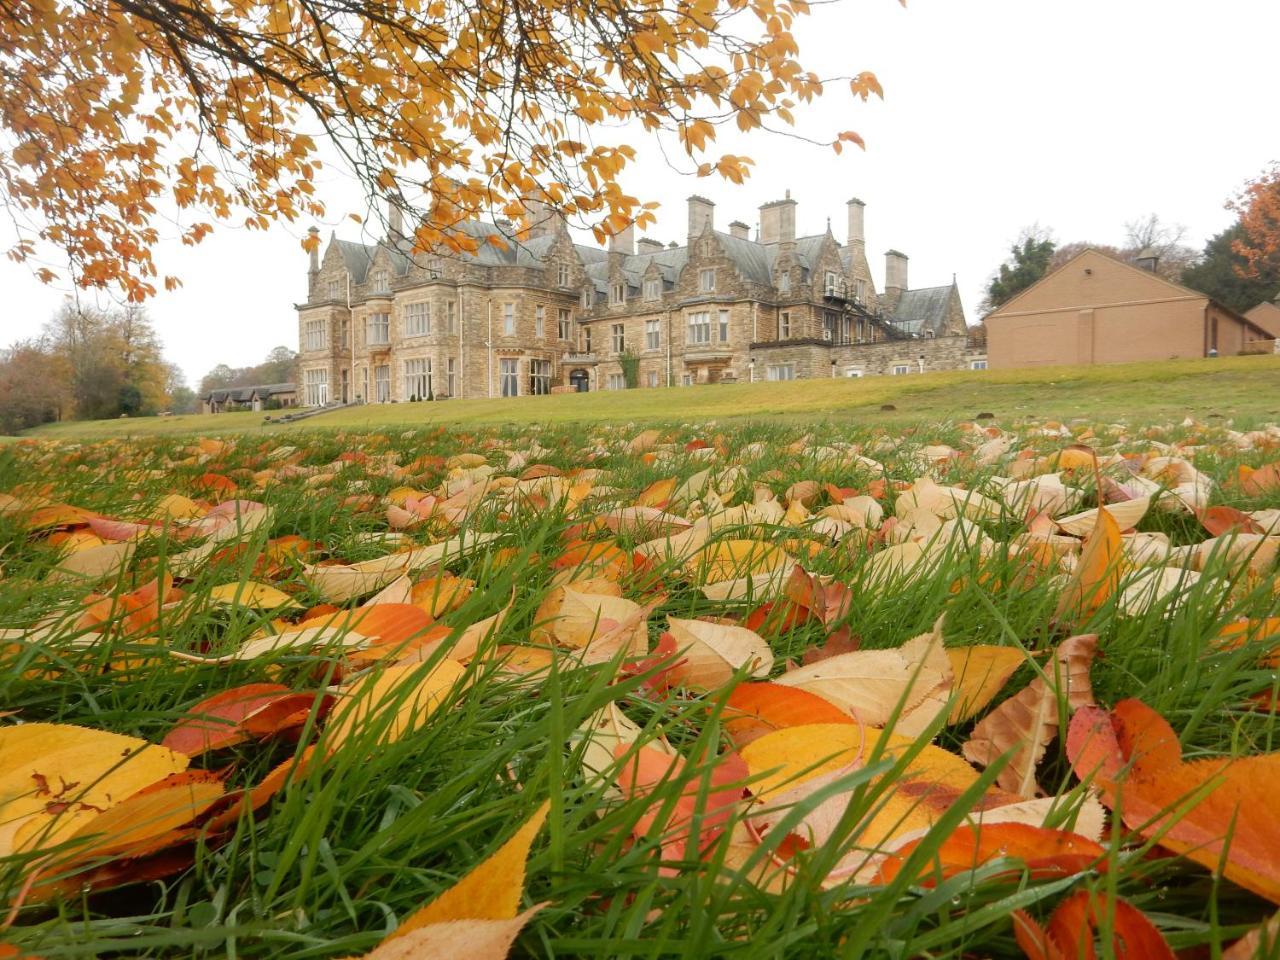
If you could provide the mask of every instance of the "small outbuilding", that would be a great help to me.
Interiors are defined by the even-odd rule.
[[[988,364],[994,369],[1049,365],[1070,365],[1187,358],[1269,351],[1274,337],[1262,325],[1223,306],[1206,295],[1158,276],[1155,257],[1147,257],[1136,267],[1095,250],[1085,250],[986,316]]]
[[[1280,295],[1275,300],[1262,302],[1245,312],[1244,317],[1264,330],[1273,338],[1280,339]]]

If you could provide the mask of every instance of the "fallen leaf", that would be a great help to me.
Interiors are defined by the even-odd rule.
[[[1098,636],[1090,634],[1068,638],[1057,647],[1053,663],[1018,694],[1004,702],[979,722],[962,748],[965,757],[976,764],[988,766],[1007,753],[1013,752],[1010,761],[999,773],[996,782],[1002,788],[1023,797],[1033,797],[1038,789],[1035,778],[1036,769],[1050,743],[1058,733],[1060,706],[1065,708],[1064,717],[1072,710],[1092,702],[1093,695],[1089,677],[1090,666],[1097,652]]]

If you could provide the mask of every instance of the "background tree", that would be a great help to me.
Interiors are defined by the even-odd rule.
[[[1248,184],[1230,206],[1240,214],[1241,236],[1233,242],[1234,251],[1243,259],[1242,275],[1254,278],[1273,277],[1280,274],[1280,164],[1274,164],[1268,171]]]
[[[62,374],[70,390],[72,413],[76,419],[99,419],[116,417],[123,413],[131,415],[152,414],[168,405],[169,369],[163,358],[161,344],[146,313],[135,305],[114,312],[67,303],[45,326],[44,338],[49,350],[60,361]]]
[[[50,350],[47,341],[20,341],[0,351],[0,434],[14,434],[39,424],[58,420],[70,409],[71,399],[66,386],[66,372],[57,356]]]
[[[1157,274],[1167,279],[1179,281],[1186,270],[1199,259],[1200,253],[1185,243],[1187,230],[1184,225],[1167,223],[1153,212],[1125,223],[1126,246],[1122,248],[1121,258],[1132,263],[1145,254],[1153,254],[1158,258],[1156,269]]]
[[[202,378],[199,387],[199,393],[202,397],[212,390],[280,383],[296,382],[297,353],[285,346],[277,346],[270,351],[263,363],[235,369],[226,364],[218,364]]]
[[[1236,248],[1248,242],[1243,224],[1238,223],[1209,240],[1200,259],[1183,273],[1182,282],[1187,286],[1206,294],[1237,312],[1245,312],[1263,301],[1272,300],[1280,293],[1280,269],[1253,271],[1249,262]]]
[[[1010,248],[1011,256],[988,281],[987,294],[980,306],[980,311],[984,314],[1002,305],[1043,277],[1049,268],[1056,246],[1050,231],[1036,223],[1023,230],[1018,239]]]
[[[368,4],[365,0],[282,0],[261,4],[128,0],[122,2],[10,0],[0,18],[0,128],[0,199],[16,214],[21,236],[9,254],[22,260],[56,247],[81,285],[117,288],[135,302],[152,293],[158,273],[151,254],[172,203],[184,210],[182,242],[198,244],[218,219],[264,230],[272,221],[324,215],[316,189],[322,158],[318,132],[373,196],[406,211],[418,248],[473,249],[477,241],[456,226],[487,211],[523,219],[528,201],[544,201],[603,236],[632,222],[648,225],[654,205],[624,193],[619,178],[636,154],[618,128],[641,129],[668,139],[690,173],[742,182],[751,160],[714,151],[717,130],[726,123],[744,131],[791,125],[796,107],[822,93],[825,81],[803,65],[792,27],[811,7],[803,0],[608,0],[441,0],[431,3]],[[881,93],[873,74],[844,77],[857,98]],[[859,137],[846,130],[828,142],[837,149]]]

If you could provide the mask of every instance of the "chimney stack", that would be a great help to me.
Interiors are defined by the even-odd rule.
[[[653,254],[661,251],[665,248],[663,243],[651,238],[640,238],[636,243],[639,254]]]
[[[864,221],[865,203],[856,197],[847,202],[847,245],[852,246],[856,245],[865,246],[865,226]]]
[[[319,231],[317,227],[313,226],[308,229],[309,237],[312,243],[309,253],[309,272],[314,275],[318,273],[320,268],[319,247]]]
[[[749,239],[749,235],[750,229],[749,225],[741,221],[734,221],[729,224],[729,229],[731,236],[740,239]]]
[[[1135,259],[1135,265],[1140,269],[1145,270],[1154,274],[1157,270],[1159,261],[1159,255],[1157,251],[1150,247],[1146,247],[1139,253]]]
[[[634,231],[634,223],[629,223],[623,230],[611,235],[609,239],[609,252],[622,254],[627,256],[635,254]]]
[[[760,242],[767,244],[782,244],[794,242],[795,235],[796,202],[790,198],[790,190],[786,190],[784,199],[765,204],[759,208],[760,218]]]
[[[525,212],[524,216],[529,238],[533,239],[553,233],[556,212],[542,199],[529,199],[524,202]]]
[[[713,215],[714,203],[703,197],[695,195],[688,198],[688,238],[690,243],[702,234],[705,229],[714,229]]]
[[[397,240],[403,238],[403,221],[402,212],[397,202],[394,198],[389,198],[387,207],[388,211],[388,232],[389,238],[393,243]]]
[[[904,253],[891,249],[885,253],[886,266],[885,273],[885,293],[882,299],[882,305],[887,312],[892,310],[903,292],[908,289],[908,257]]]

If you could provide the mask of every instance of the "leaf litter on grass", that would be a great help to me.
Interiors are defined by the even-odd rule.
[[[180,919],[200,901],[206,922],[242,955],[470,955],[652,952],[698,955],[756,930],[764,952],[895,944],[900,953],[1076,956],[1082,951],[1154,956],[1199,945],[1224,946],[1267,919],[1280,894],[1276,697],[1280,428],[1025,422],[1009,425],[947,424],[901,432],[698,426],[301,436],[285,447],[268,438],[12,445],[0,452],[0,522],[13,537],[0,586],[0,644],[8,677],[0,749],[0,827],[9,942],[34,950],[106,952],[123,948],[114,916],[144,916],[157,957],[217,952]],[[545,819],[550,825],[527,893],[524,867]],[[306,929],[308,946],[269,936],[270,930]],[[474,860],[497,834],[512,838],[487,861]],[[550,797],[529,820],[529,796]]]

